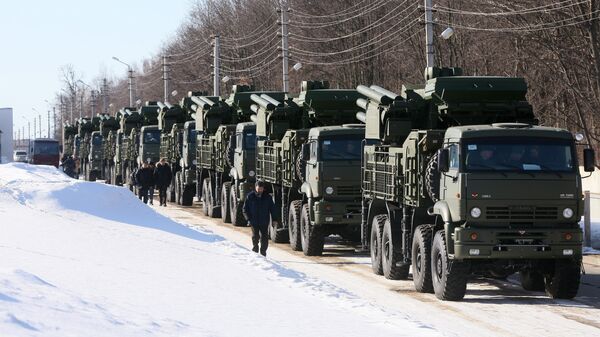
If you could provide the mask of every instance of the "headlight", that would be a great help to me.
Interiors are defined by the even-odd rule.
[[[248,172],[248,174],[250,177],[254,177],[255,175],[255,171],[251,170]]]
[[[475,218],[479,218],[481,215],[481,209],[477,207],[475,207],[471,209],[470,213],[471,217]]]
[[[192,161],[193,165],[197,165],[197,160],[194,160]]]
[[[329,186],[330,187],[326,187],[325,192],[328,194],[333,194],[334,190],[333,187]]]
[[[573,210],[570,208],[565,208],[563,211],[563,217],[568,219],[572,217],[573,215]]]

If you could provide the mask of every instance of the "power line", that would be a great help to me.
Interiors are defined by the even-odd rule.
[[[549,14],[550,12],[562,10],[588,2],[588,0],[582,0],[578,2],[573,2],[573,0],[566,0],[561,2],[523,9],[511,11],[485,13],[487,12],[478,12],[468,11],[447,7],[440,5],[436,5],[432,8],[436,10],[436,11],[446,13],[462,15],[487,16],[508,16],[521,15],[541,13],[545,14]]]
[[[368,9],[350,17],[329,22],[325,23],[321,23],[319,24],[294,20],[290,20],[290,26],[293,27],[311,29],[319,29],[333,26],[350,21],[351,20],[358,18],[383,7],[392,1],[386,1],[379,4],[379,6],[373,6]]]

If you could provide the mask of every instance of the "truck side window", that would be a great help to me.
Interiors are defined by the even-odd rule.
[[[450,161],[449,165],[450,169],[458,169],[460,161],[459,160],[459,148],[457,144],[453,144],[448,147],[449,151],[449,157]]]

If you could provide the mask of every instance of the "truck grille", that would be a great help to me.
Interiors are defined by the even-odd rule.
[[[360,186],[352,186],[348,185],[350,186],[338,186],[335,188],[337,195],[342,196],[357,196],[361,195],[361,190]]]
[[[492,220],[553,220],[557,219],[558,213],[558,207],[524,206],[515,206],[501,207],[495,206],[486,208],[486,218]]]

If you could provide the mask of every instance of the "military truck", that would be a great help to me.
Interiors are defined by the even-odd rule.
[[[62,158],[68,157],[73,155],[75,138],[78,132],[78,129],[76,125],[71,125],[70,123],[66,123],[63,125],[62,146]]]
[[[111,183],[112,179],[112,168],[114,165],[114,153],[116,144],[114,140],[116,132],[120,128],[119,121],[115,117],[108,114],[99,114],[100,120],[100,133],[102,137],[102,145],[100,153],[101,161],[101,176],[105,181],[107,183]]]
[[[256,124],[250,120],[253,114],[252,108],[253,102],[250,96],[266,94],[277,100],[282,100],[286,97],[284,92],[268,91],[256,91],[253,86],[243,85],[233,85],[232,93],[226,101],[231,108],[237,125],[223,129],[223,140],[229,139],[227,146],[220,148],[226,150],[218,157],[226,159],[222,165],[218,165],[217,169],[223,172],[223,181],[220,194],[221,218],[226,223],[230,222],[236,226],[246,226],[246,221],[242,215],[245,197],[253,188],[255,183],[256,139]]]
[[[114,159],[114,166],[112,167],[111,182],[114,185],[120,186],[127,183],[132,171],[129,167],[130,163],[128,159],[128,149],[131,135],[134,129],[140,128],[142,124],[142,118],[134,107],[126,107],[121,109],[115,114],[115,118],[119,121],[120,127],[116,132],[114,139],[115,146]],[[130,185],[128,185],[131,190],[134,188]]]
[[[361,96],[356,90],[330,89],[327,81],[304,81],[297,103],[290,99],[282,103],[266,95],[253,95],[252,100],[257,103],[256,114],[258,145],[257,150],[256,177],[268,183],[268,190],[272,193],[279,212],[280,224],[270,226],[270,237],[275,242],[289,242],[294,250],[301,250],[307,255],[322,255],[325,235],[340,234],[350,237],[360,229],[360,151],[364,133],[363,126],[342,125],[355,121],[355,116],[359,109],[354,104]]]
[[[97,149],[101,145],[101,135],[99,135],[99,120],[98,116],[93,118],[80,118],[78,121],[78,139],[76,139],[77,150],[74,152],[78,154],[78,168],[77,172],[80,177],[83,176],[83,180],[92,181],[96,179],[100,170],[100,169],[92,160],[94,154],[97,155],[96,147]],[[95,153],[91,153],[93,149]]]
[[[192,111],[184,106],[190,106],[190,101],[187,97],[183,100],[181,105],[158,102],[160,109],[158,120],[158,128],[161,132],[160,149],[160,157],[166,159],[172,170],[172,177],[167,196],[170,201],[181,205],[188,206],[192,206],[196,188],[196,180],[195,176],[196,172],[195,164],[196,148],[196,142],[195,123],[192,118]]]
[[[582,234],[578,224],[584,207],[574,138],[567,130],[537,126],[532,107],[526,100],[527,86],[523,78],[463,76],[460,68],[428,68],[425,72],[425,86],[404,86],[400,95],[376,86],[356,88],[370,100],[360,100],[356,103],[367,112],[356,115],[366,123],[366,143],[363,156],[362,187],[363,192],[362,229],[363,245],[370,248],[373,271],[390,279],[407,279],[411,265],[416,290],[420,292],[434,292],[437,298],[444,300],[460,300],[464,297],[469,276],[474,273],[503,277],[519,271],[523,288],[531,290],[545,290],[552,298],[573,298],[579,287],[582,252]],[[593,152],[587,148],[584,152],[586,170],[593,170]]]

